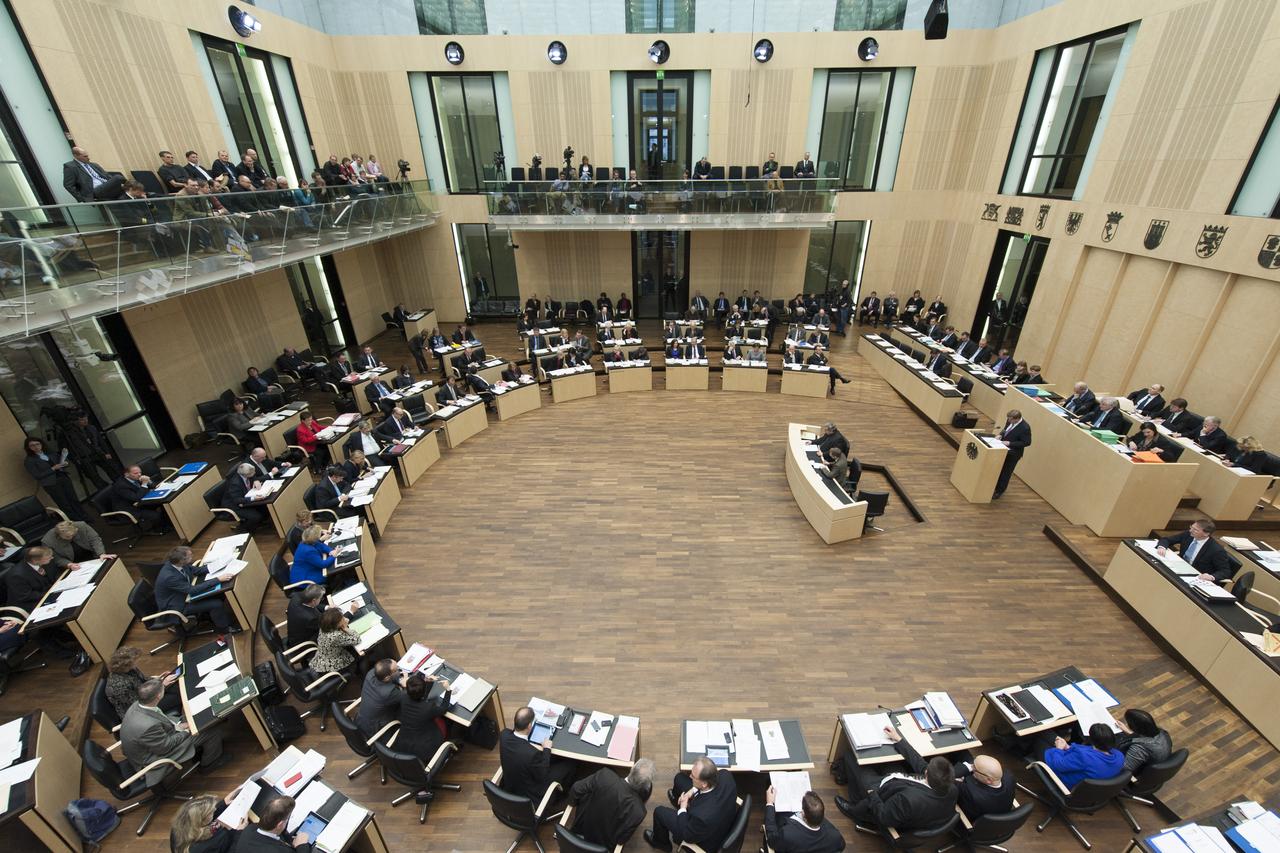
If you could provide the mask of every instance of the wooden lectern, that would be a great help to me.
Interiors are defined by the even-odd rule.
[[[1009,450],[1002,446],[998,448],[990,446],[983,439],[994,437],[989,433],[980,433],[973,430],[966,430],[961,438],[950,481],[970,503],[990,503],[1002,467]]]

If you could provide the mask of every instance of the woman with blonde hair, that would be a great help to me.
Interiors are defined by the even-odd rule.
[[[1259,441],[1252,434],[1239,439],[1237,445],[1237,452],[1227,465],[1241,468],[1257,474],[1272,473],[1266,470],[1268,463],[1268,455]]]
[[[214,795],[204,794],[184,803],[177,812],[170,833],[170,848],[175,853],[228,853],[235,845],[240,833],[248,824],[247,817],[240,820],[236,828],[229,828],[218,822],[218,817],[239,792],[238,788],[221,801]]]

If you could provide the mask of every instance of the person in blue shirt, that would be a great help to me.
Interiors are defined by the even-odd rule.
[[[323,534],[319,526],[313,525],[304,530],[301,541],[294,554],[294,559],[290,569],[290,584],[305,581],[323,585],[326,580],[326,572],[334,567],[336,559],[332,554],[329,546],[322,540]]]
[[[1105,724],[1096,723],[1090,727],[1088,734],[1090,745],[1070,744],[1062,737],[1055,738],[1054,746],[1045,750],[1044,761],[1068,788],[1072,789],[1084,779],[1110,779],[1124,770],[1124,754],[1116,748],[1116,739],[1113,730]]]

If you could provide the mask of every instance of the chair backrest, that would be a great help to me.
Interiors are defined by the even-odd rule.
[[[1242,603],[1246,602],[1249,594],[1253,588],[1255,580],[1255,571],[1249,571],[1243,573],[1236,578],[1231,590],[1237,601]]]
[[[795,178],[794,167],[787,165],[782,165],[779,169],[779,177],[784,180]]]
[[[965,394],[970,394],[973,389],[973,382],[969,379],[965,377],[961,377],[956,382],[956,388]]]
[[[310,510],[316,510],[316,493],[317,485],[313,484],[305,490],[303,497],[304,505]]]
[[[112,486],[108,485],[99,490],[90,497],[90,501],[99,514],[105,513],[111,511],[110,494]]]
[[[588,841],[558,823],[555,828],[555,837],[560,853],[610,853],[611,848]]]
[[[283,553],[283,548],[274,553],[269,564],[269,573],[273,581],[282,589],[290,583],[290,565],[285,559]]]
[[[129,608],[138,620],[157,611],[157,606],[152,585],[144,579],[139,579],[133,586],[127,599]],[[154,624],[164,620],[155,620],[151,623],[143,623],[154,629],[158,627]]]
[[[975,820],[967,838],[970,843],[976,845],[1000,845],[1012,838],[1027,820],[1034,809],[1034,802],[1025,802],[1010,812],[995,814],[984,814]]]
[[[390,312],[383,311],[381,317],[384,321],[384,322],[390,326],[397,325],[394,320]]]
[[[749,180],[758,180],[760,177],[760,166],[751,165],[745,167],[745,178]]]
[[[312,680],[307,677],[310,671],[306,669],[295,668],[284,656],[282,651],[274,651],[273,656],[276,666],[277,672],[290,688],[298,692],[298,697],[304,700],[309,699],[309,695],[306,690],[306,685]]]
[[[733,180],[741,180],[743,177],[743,166],[729,166],[727,172],[728,179]]]
[[[513,167],[510,172],[510,177],[513,182],[523,182],[526,178],[526,172],[524,167]]]
[[[198,419],[203,429],[208,430],[217,430],[225,420],[228,414],[228,407],[220,400],[212,400],[197,403],[196,406]]]
[[[354,753],[362,758],[369,758],[374,755],[374,751],[367,743],[366,737],[361,732],[355,720],[348,716],[341,701],[335,699],[330,702],[330,715],[335,722],[346,741],[348,746]]]
[[[716,180],[725,180],[725,167],[717,165],[711,167],[711,179]]]
[[[203,498],[207,506],[211,509],[222,506],[222,502],[226,487],[226,480],[219,480],[210,488],[204,493]]]
[[[1164,761],[1150,763],[1140,769],[1129,786],[1128,792],[1141,796],[1146,796],[1156,793],[1162,786],[1176,775],[1186,763],[1189,753],[1186,748],[1173,751]]]
[[[1091,813],[1109,803],[1125,789],[1132,777],[1129,771],[1125,770],[1115,776],[1105,779],[1084,779],[1075,786],[1065,799],[1065,805],[1070,809]]]
[[[271,619],[267,613],[263,612],[259,614],[258,631],[264,643],[270,652],[275,653],[283,650],[284,646],[283,642]]]
[[[82,745],[82,756],[84,764],[97,782],[109,790],[117,800],[129,799],[129,793],[123,788],[123,782],[126,777],[122,774],[121,769],[105,748],[91,739],[86,739]]]
[[[28,496],[0,507],[0,527],[9,528],[23,540],[22,544],[38,542],[58,521],[47,512],[45,507],[35,496]]]
[[[537,818],[534,812],[534,805],[530,799],[506,792],[490,780],[485,778],[482,783],[485,796],[496,819],[508,827],[523,831],[531,831],[537,828]]]
[[[163,478],[163,473],[158,464],[153,457],[148,456],[138,460],[135,464],[140,468],[141,472],[149,477],[155,482]]]
[[[396,751],[380,741],[373,744],[374,753],[389,777],[402,784],[416,788],[427,788],[430,783],[430,778],[424,765],[415,755]]]
[[[231,389],[225,389],[221,394],[219,399],[223,404],[228,412],[230,412],[233,404],[238,398]]]
[[[719,849],[720,853],[739,853],[744,842],[752,805],[752,797],[748,794],[744,798],[733,823]]]
[[[905,831],[899,830],[899,836],[892,846],[897,849],[912,849],[927,846],[933,847],[938,839],[950,836],[954,828],[959,824],[960,818],[959,814],[955,812],[947,822],[936,828]]]
[[[106,678],[100,678],[97,682],[91,695],[89,710],[92,717],[109,733],[117,726],[121,724],[121,719],[109,699],[106,692]]]
[[[855,501],[867,501],[867,507],[866,516],[870,518],[879,516],[883,514],[886,508],[890,493],[882,491],[859,491],[855,497]]]

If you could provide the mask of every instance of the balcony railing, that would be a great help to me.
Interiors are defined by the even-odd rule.
[[[429,226],[438,214],[426,181],[387,183],[374,190],[312,197],[312,204],[300,204],[289,190],[170,196],[84,204],[2,209],[0,217],[0,340],[26,336],[60,325],[146,303]]]
[[[714,229],[767,229],[820,227],[834,220],[837,198],[836,181],[824,179],[752,180],[711,180],[699,181],[489,182],[488,203],[490,225],[525,230],[583,229],[587,230]]]

